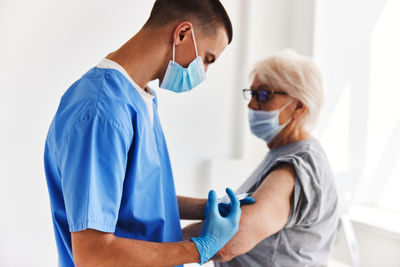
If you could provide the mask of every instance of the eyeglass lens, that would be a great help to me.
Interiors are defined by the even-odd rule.
[[[252,91],[252,95],[255,95],[256,96],[256,100],[257,100],[261,102],[263,102],[268,100],[268,92],[265,90],[260,89],[258,90]]]

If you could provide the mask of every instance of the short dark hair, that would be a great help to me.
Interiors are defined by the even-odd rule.
[[[148,20],[144,26],[157,27],[163,26],[173,22],[186,21],[191,21],[195,26],[200,27],[202,31],[208,34],[216,33],[215,32],[217,28],[216,25],[224,27],[227,33],[229,41],[228,43],[231,43],[233,34],[232,24],[226,11],[222,4],[219,0],[156,0]]]

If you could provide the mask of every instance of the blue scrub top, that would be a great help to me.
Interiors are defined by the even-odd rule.
[[[157,242],[173,242],[182,241],[182,235],[178,208],[169,156],[157,110],[157,98],[153,98],[153,121],[149,116],[148,109],[142,97],[132,83],[119,70],[94,67],[72,85],[63,96],[49,130],[45,145],[44,164],[50,198],[52,216],[59,258],[59,266],[74,266],[72,252],[70,232],[80,231],[88,228],[110,233],[120,237]]]

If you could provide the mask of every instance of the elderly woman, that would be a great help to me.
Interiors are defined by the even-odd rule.
[[[325,266],[334,239],[337,222],[337,193],[328,160],[321,145],[310,133],[317,120],[323,100],[323,92],[321,76],[316,66],[311,59],[297,54],[291,51],[285,51],[260,62],[252,72],[253,81],[250,89],[243,89],[244,95],[248,101],[250,130],[257,137],[265,141],[269,150],[262,162],[236,193],[253,192],[252,197],[256,199],[256,204],[242,207],[242,215],[238,232],[233,238],[213,259],[217,267],[234,266],[264,266]],[[184,229],[185,238],[197,232],[199,225],[191,225]]]

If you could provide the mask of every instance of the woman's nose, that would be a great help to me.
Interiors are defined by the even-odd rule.
[[[259,110],[259,108],[260,110],[259,105],[255,98],[253,97],[250,101],[248,105],[248,108],[255,110]]]

